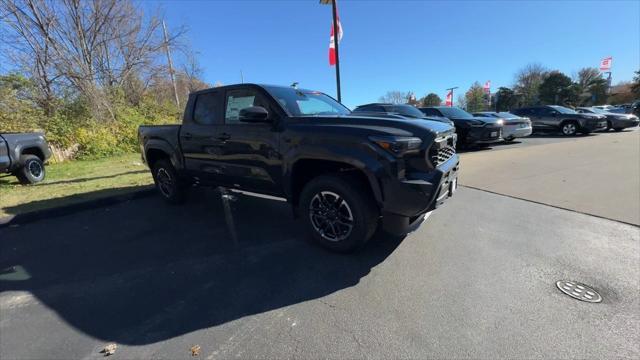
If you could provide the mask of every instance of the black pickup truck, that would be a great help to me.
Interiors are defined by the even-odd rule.
[[[315,240],[331,250],[345,252],[356,249],[365,243],[379,226],[384,232],[401,236],[418,227],[427,213],[443,203],[456,190],[459,159],[455,150],[455,132],[452,126],[440,122],[389,117],[358,116],[329,96],[320,92],[277,86],[242,84],[197,91],[189,96],[181,125],[140,126],[139,139],[143,159],[149,166],[160,194],[170,203],[178,203],[184,200],[189,187],[196,185],[218,186],[285,198],[306,225]]]

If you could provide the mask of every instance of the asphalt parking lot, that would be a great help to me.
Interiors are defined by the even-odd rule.
[[[171,207],[152,197],[18,226],[0,228],[0,358],[97,358],[105,344],[115,342],[119,346],[113,358],[191,358],[190,346],[201,345],[200,358],[508,358],[640,358],[640,228],[616,220],[616,213],[595,216],[537,199],[489,188],[495,181],[482,171],[483,166],[506,166],[509,158],[525,161],[520,153],[524,148],[537,152],[549,147],[569,146],[572,151],[556,151],[555,159],[536,163],[542,172],[580,151],[588,152],[611,139],[632,151],[640,131],[568,139],[552,137],[532,138],[497,150],[463,153],[461,181],[464,186],[417,231],[401,241],[377,237],[359,254],[347,256],[328,253],[310,244],[285,203],[241,195],[232,207],[238,242],[229,235],[220,201],[213,191],[200,191],[187,206]],[[602,304],[579,302],[557,291],[556,280],[572,279],[592,286],[604,296]],[[599,173],[610,167],[610,158],[598,156],[581,171],[584,186],[599,188]],[[633,164],[627,167],[625,188],[640,180]],[[631,194],[622,200],[630,210],[640,199]],[[517,177],[501,179],[503,188],[523,179]],[[640,160],[640,148],[623,160]],[[571,201],[576,194],[558,191]],[[504,168],[511,174],[528,169]]]

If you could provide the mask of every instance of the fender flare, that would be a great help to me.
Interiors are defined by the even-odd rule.
[[[294,191],[293,172],[296,164],[300,161],[312,160],[327,161],[346,164],[362,172],[370,185],[375,201],[380,204],[384,201],[384,195],[379,180],[384,170],[381,163],[377,158],[380,154],[366,152],[361,149],[345,148],[339,147],[314,146],[311,148],[305,146],[305,152],[290,151],[292,152],[283,155],[283,177],[284,191],[288,201],[294,197]]]
[[[182,157],[178,155],[178,152],[172,147],[170,143],[164,140],[158,139],[150,139],[145,143],[144,150],[144,159],[146,163],[150,166],[150,165],[147,159],[150,150],[158,150],[163,152],[167,154],[174,168],[178,170],[183,168],[183,164]]]

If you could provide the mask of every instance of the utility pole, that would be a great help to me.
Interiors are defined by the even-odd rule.
[[[163,20],[162,22],[164,37],[165,42],[164,42],[166,54],[167,55],[169,71],[173,87],[176,104],[179,110],[180,104],[178,94],[174,73],[170,50],[169,48],[168,37],[165,21]]]
[[[612,72],[610,71],[605,73],[608,74],[607,79],[607,94],[610,94],[611,86],[611,82],[612,80],[611,75],[612,77]]]
[[[454,99],[454,90],[458,88],[457,86],[455,87],[445,89],[451,93],[451,107],[453,107]]]

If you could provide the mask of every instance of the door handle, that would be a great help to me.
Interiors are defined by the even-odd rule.
[[[226,133],[221,133],[223,134],[220,134],[217,138],[222,141],[225,141],[230,139],[231,137],[230,135]]]
[[[189,140],[194,136],[192,134],[187,132],[188,133],[185,133],[182,135],[184,139]]]

